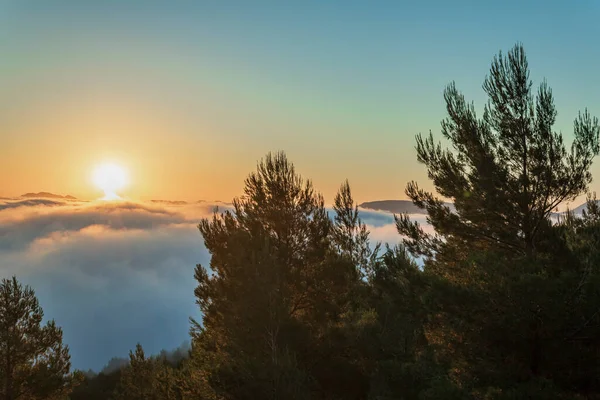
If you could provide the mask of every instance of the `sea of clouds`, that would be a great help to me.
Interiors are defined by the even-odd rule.
[[[54,319],[64,329],[64,340],[70,346],[74,368],[99,370],[114,356],[123,357],[140,341],[148,353],[175,348],[188,339],[189,317],[201,318],[192,293],[196,283],[192,275],[196,264],[209,265],[210,258],[197,227],[200,220],[213,214],[216,205],[221,211],[231,206],[206,202],[179,204],[171,202],[86,202],[55,199],[0,199],[0,278],[8,278],[15,274],[19,280],[35,289],[47,318]],[[361,209],[361,217],[369,228],[373,242],[379,241],[393,245],[400,241],[392,214]],[[424,215],[414,215],[415,219],[424,222]]]

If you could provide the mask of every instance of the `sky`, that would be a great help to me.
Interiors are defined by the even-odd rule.
[[[593,1],[339,1],[162,1],[0,0],[0,198],[0,278],[14,275],[34,288],[48,317],[63,327],[75,367],[100,369],[112,356],[124,356],[139,340],[150,353],[176,347],[188,338],[189,316],[199,317],[193,296],[193,268],[198,262],[207,265],[210,259],[195,224],[210,213],[217,200],[228,202],[242,192],[244,179],[267,152],[284,150],[303,176],[311,178],[329,205],[341,182],[348,177],[357,202],[405,198],[404,187],[411,179],[430,189],[425,169],[416,160],[414,136],[431,130],[438,138],[445,111],[442,92],[452,80],[481,111],[485,98],[481,86],[494,55],[522,41],[527,52],[535,85],[545,78],[553,89],[559,114],[555,128],[570,142],[573,118],[587,106],[592,115],[600,115],[599,66],[600,3]],[[120,164],[129,174],[129,185],[122,190],[127,202],[96,202],[104,193],[91,182],[95,166],[108,162]],[[398,242],[391,214],[363,212],[374,240]],[[71,195],[90,202],[18,198],[22,193],[43,191]],[[150,199],[185,200],[191,204],[150,203]],[[600,177],[600,162],[592,167],[593,176]]]
[[[418,132],[439,134],[440,121],[446,116],[441,92],[452,80],[480,109],[485,99],[481,86],[494,55],[522,41],[528,53],[534,82],[547,78],[554,92],[559,113],[557,127],[568,139],[578,110],[588,107],[593,114],[600,115],[600,76],[597,72],[600,51],[595,38],[600,37],[600,4],[594,1],[452,1],[391,2],[333,1],[152,1],[4,0],[0,2],[0,110],[1,171],[0,197],[45,190],[89,199],[99,195],[89,178],[94,165],[111,159],[128,169],[132,178],[127,194],[134,199],[229,200],[241,192],[243,179],[268,151],[285,150],[304,176],[311,178],[329,203],[342,180],[349,178],[358,201],[404,198],[405,182],[414,179],[428,187],[426,172],[416,161],[414,137]]]

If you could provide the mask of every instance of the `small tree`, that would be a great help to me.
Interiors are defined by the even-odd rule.
[[[359,215],[358,206],[354,201],[348,179],[341,186],[335,197],[333,207],[335,212],[334,223],[332,230],[333,241],[336,245],[340,254],[347,257],[354,263],[364,276],[370,273],[370,269],[379,253],[380,243],[376,244],[374,249],[370,249],[369,232],[366,226],[362,221]]]
[[[130,351],[129,355],[130,361],[129,365],[123,369],[118,387],[117,386],[116,396],[118,399],[137,400],[144,400],[159,399],[156,389],[156,367],[155,363],[151,358],[147,358],[141,345],[138,343],[134,352]]]
[[[68,395],[78,380],[76,375],[70,373],[71,364],[68,346],[62,344],[62,331],[52,319],[42,326],[43,312],[32,288],[20,284],[15,277],[11,279],[3,279],[0,285],[0,392],[5,400],[26,399],[61,399]]]

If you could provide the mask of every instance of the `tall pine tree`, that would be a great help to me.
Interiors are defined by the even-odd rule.
[[[594,156],[598,154],[600,129],[597,119],[584,112],[575,119],[572,145],[568,152],[561,134],[552,130],[557,115],[551,90],[544,81],[534,94],[524,49],[518,44],[506,56],[501,53],[495,58],[483,88],[489,99],[479,120],[473,104],[469,104],[452,83],[444,93],[448,116],[442,123],[442,134],[452,147],[446,149],[431,136],[417,136],[417,159],[427,167],[428,174],[441,198],[419,188],[415,181],[408,184],[406,193],[416,205],[425,209],[435,234],[428,234],[407,215],[396,216],[397,226],[413,255],[426,256],[424,269],[432,285],[428,297],[430,312],[426,325],[426,336],[438,359],[451,366],[448,372],[454,382],[478,398],[532,398],[556,398],[560,392],[567,396],[573,396],[574,387],[564,380],[567,364],[559,362],[558,351],[569,351],[574,359],[581,350],[568,344],[565,335],[574,322],[569,309],[574,293],[581,291],[578,282],[584,278],[584,269],[557,226],[552,225],[549,217],[559,204],[584,194],[591,180],[590,167]],[[452,199],[454,208],[446,206],[442,198]]]
[[[319,357],[314,348],[326,346],[328,325],[340,319],[348,299],[348,286],[358,279],[357,269],[348,259],[338,257],[331,243],[331,222],[325,210],[322,196],[314,191],[311,182],[302,179],[283,153],[269,154],[245,181],[244,196],[233,201],[234,211],[217,215],[211,220],[203,220],[199,225],[206,247],[211,254],[210,269],[198,265],[195,276],[199,284],[195,292],[203,317],[202,324],[195,324],[194,341],[195,357],[209,367],[209,381],[219,395],[226,399],[280,398],[297,399],[318,398],[319,394],[329,389],[324,383],[324,357]]]
[[[468,103],[453,83],[446,88],[444,95],[448,116],[442,123],[442,134],[452,147],[444,149],[440,143],[435,144],[432,133],[428,137],[417,136],[417,159],[427,167],[428,174],[440,196],[453,200],[455,209],[450,209],[439,197],[423,190],[413,181],[407,186],[406,193],[416,205],[427,210],[429,220],[435,229],[436,235],[428,235],[405,215],[397,218],[399,231],[408,237],[407,243],[414,253],[429,255],[439,251],[448,238],[461,242],[465,248],[492,245],[518,254],[534,255],[540,234],[551,213],[559,204],[576,198],[585,192],[591,179],[590,167],[594,156],[598,154],[600,126],[597,119],[590,116],[587,110],[574,120],[572,147],[567,151],[562,134],[552,131],[557,114],[551,89],[544,81],[534,94],[529,76],[529,67],[523,46],[517,45],[505,56],[501,53],[493,60],[490,72],[482,86],[489,98],[482,117],[478,120],[473,103]]]

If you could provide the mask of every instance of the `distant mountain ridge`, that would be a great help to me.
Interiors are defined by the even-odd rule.
[[[64,196],[55,194],[48,192],[41,192],[35,193],[29,192],[31,193],[26,193],[20,196],[20,197],[25,198],[43,198],[58,199],[73,200],[77,200],[77,198],[73,196],[69,195]]]
[[[583,211],[587,211],[587,202],[585,202],[579,206],[575,208],[570,210],[572,213],[577,214],[582,214]],[[596,200],[596,203],[600,205],[600,200]]]
[[[381,200],[377,201],[363,202],[359,207],[376,211],[383,211],[396,214],[404,213],[413,214],[427,214],[426,210],[422,209],[417,206],[410,200]],[[444,203],[452,209],[454,209],[454,205],[451,203]]]
[[[427,214],[426,210],[420,208],[413,204],[411,200],[382,200],[378,201],[364,202],[358,206],[361,208],[376,211],[381,211],[396,214],[406,213],[409,214],[420,214],[425,215]],[[580,215],[585,210],[587,210],[587,204],[585,201],[584,203],[570,210],[573,214]],[[556,216],[563,215],[565,211],[554,212],[550,215]],[[453,203],[448,202],[444,203],[454,211],[454,207]],[[600,200],[597,200],[598,204],[600,204]]]

